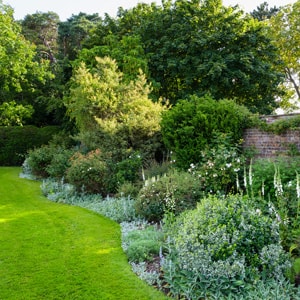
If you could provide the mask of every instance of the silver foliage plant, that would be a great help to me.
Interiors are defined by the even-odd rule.
[[[270,278],[279,281],[283,280],[287,269],[291,266],[288,255],[284,251],[280,244],[279,229],[279,223],[275,215],[262,215],[261,211],[252,206],[248,199],[239,195],[232,195],[222,199],[212,196],[202,199],[195,210],[185,213],[175,222],[175,226],[170,233],[168,253],[164,260],[163,269],[168,286],[174,296],[184,296],[188,299],[198,299],[202,297],[212,297],[216,295],[227,296],[232,293],[242,294],[247,284]]]

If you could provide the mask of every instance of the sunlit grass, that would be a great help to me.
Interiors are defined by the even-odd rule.
[[[77,207],[69,206],[50,202],[40,194],[40,183],[18,178],[19,168],[0,168],[0,299],[85,299],[127,299],[164,299],[164,295],[148,286],[134,275],[121,248],[120,233],[119,225],[93,212]]]

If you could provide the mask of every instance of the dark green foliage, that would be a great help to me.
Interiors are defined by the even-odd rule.
[[[7,166],[14,166],[21,165],[24,160],[25,156],[29,150],[47,144],[52,137],[59,131],[59,127],[55,126],[49,126],[41,128],[38,128],[34,126],[26,126],[22,127],[0,127],[0,165]]]
[[[269,8],[269,4],[265,1],[266,2],[261,3],[257,8],[250,13],[252,17],[260,21],[264,21],[270,18],[278,13],[280,9],[275,6]]]
[[[147,180],[144,187],[140,191],[136,204],[137,213],[149,221],[160,221],[163,217],[165,212],[172,212],[179,215],[183,210],[194,208],[201,197],[201,192],[198,179],[186,172],[179,172],[172,169],[170,172],[161,177]]]
[[[181,100],[172,108],[164,113],[162,118],[161,127],[163,139],[167,147],[175,153],[176,165],[180,168],[187,169],[191,163],[197,163],[201,161],[201,153],[205,147],[213,142],[215,132],[225,133],[231,135],[233,144],[237,144],[242,137],[243,131],[250,123],[250,113],[245,107],[237,105],[233,100],[223,100],[217,101],[209,96],[202,97],[192,96],[185,100]]]
[[[275,97],[281,93],[279,84],[283,79],[283,74],[275,68],[282,63],[276,49],[266,33],[266,24],[253,19],[248,15],[244,15],[237,7],[231,8],[223,6],[221,1],[202,1],[169,0],[163,1],[162,6],[151,4],[140,4],[129,10],[120,10],[117,20],[112,19],[99,25],[91,41],[92,46],[109,44],[106,39],[108,31],[119,36],[120,41],[124,35],[140,36],[145,55],[148,59],[148,66],[151,79],[158,83],[156,95],[170,100],[173,104],[191,94],[195,93],[203,95],[209,92],[217,99],[237,99],[238,104],[243,104],[253,111],[263,113],[270,113],[278,104]]]
[[[97,23],[102,23],[102,18],[96,13],[89,15],[85,13],[81,12],[77,15],[73,15],[65,21],[59,23],[58,28],[58,43],[60,52],[60,56],[66,59],[67,61],[76,59],[79,51],[82,50],[82,44],[89,35],[90,30],[96,27]]]
[[[35,13],[26,15],[24,19],[21,23],[22,29],[22,33],[28,41],[32,42],[36,47],[37,57],[42,58],[48,60],[52,63],[56,63],[58,47],[57,46],[58,32],[59,16],[54,12],[37,12]]]
[[[108,56],[117,61],[118,67],[124,75],[124,79],[128,82],[131,80],[135,80],[142,70],[144,74],[148,75],[148,66],[146,56],[139,36],[130,35],[125,35],[119,41],[117,35],[109,35],[105,37],[106,45],[100,46],[96,46],[91,49],[84,48],[79,54],[78,58],[73,63],[74,66],[78,66],[81,62],[85,62],[86,65],[91,69],[96,67],[95,57],[103,57]]]
[[[70,159],[73,155],[75,150],[62,148],[63,147],[57,147],[54,152],[51,160],[49,165],[47,166],[46,166],[45,170],[50,177],[55,178],[63,178],[66,174],[66,170],[70,167],[71,163]]]
[[[137,152],[134,152],[127,157],[129,158],[124,159],[116,164],[116,180],[118,181],[118,185],[121,185],[126,182],[131,182],[133,183],[137,181],[137,180],[141,178],[142,163],[142,159],[141,155]]]
[[[47,171],[48,166],[50,165],[52,160],[55,156],[57,152],[56,148],[48,145],[43,146],[30,151],[27,159],[26,162],[33,175],[34,175],[38,177],[44,178],[49,176],[49,174]]]
[[[66,171],[70,165],[70,157],[74,154],[74,150],[65,149],[65,148],[51,144],[49,145],[45,145],[39,148],[30,151],[26,160],[26,162],[33,175],[43,178],[49,177],[58,178],[64,178]]]
[[[58,134],[56,133],[48,144],[41,147],[30,150],[26,159],[25,164],[29,169],[31,173],[37,177],[45,178],[47,177],[60,178],[64,177],[67,169],[70,165],[70,157],[75,153],[74,146],[74,141],[63,132]]]

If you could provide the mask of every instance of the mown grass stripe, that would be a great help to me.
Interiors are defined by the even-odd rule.
[[[94,299],[166,299],[163,294],[148,286],[134,275],[121,248],[120,233],[119,225],[108,219],[85,209],[51,202],[41,195],[40,183],[18,178],[19,168],[0,168],[0,299],[30,300],[35,299]]]

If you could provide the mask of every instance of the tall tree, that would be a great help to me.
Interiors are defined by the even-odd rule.
[[[123,74],[124,79],[128,82],[137,78],[141,71],[141,69],[146,76],[148,75],[148,65],[145,53],[139,36],[131,35],[130,36],[126,35],[122,36],[120,41],[118,35],[108,35],[105,37],[106,45],[96,46],[90,49],[84,49],[80,52],[77,60],[72,65],[78,65],[83,61],[90,68],[94,68],[98,63],[95,59],[95,57],[104,57],[108,56],[117,61],[118,67]]]
[[[56,13],[52,12],[42,13],[44,12],[38,12],[34,14],[29,14],[25,16],[24,20],[21,22],[23,35],[30,41],[36,45],[38,54],[41,58],[49,59],[51,63],[55,63],[57,59],[58,49],[58,25],[60,21],[59,17]]]
[[[66,21],[60,23],[58,28],[60,52],[61,52],[63,58],[68,58],[69,60],[73,60],[77,57],[78,53],[82,48],[82,45],[86,38],[88,38],[92,29],[96,27],[96,25],[102,21],[102,19],[97,13],[89,15],[81,12],[77,15],[74,15]]]
[[[273,16],[277,14],[279,11],[281,9],[276,7],[276,6],[269,8],[269,4],[266,2],[264,2],[258,6],[257,7],[257,8],[250,13],[252,17],[260,21],[263,21],[269,19]]]
[[[239,104],[244,104],[252,110],[264,113],[269,113],[279,104],[275,101],[282,91],[279,87],[283,75],[279,70],[280,61],[276,48],[271,42],[266,33],[266,25],[243,13],[238,8],[224,7],[221,0],[189,0],[164,0],[161,7],[154,5],[140,4],[135,8],[127,10],[119,10],[118,19],[108,24],[115,35],[136,35],[141,37],[141,41],[147,58],[150,77],[160,84],[157,96],[169,99],[172,103],[191,94],[203,95],[209,93],[216,99],[229,98],[235,98]],[[101,35],[106,32],[101,24]],[[106,40],[102,37],[97,40],[102,42]]]
[[[38,63],[35,59],[36,54],[34,45],[27,41],[21,33],[21,28],[13,17],[13,9],[7,5],[3,5],[0,1],[0,103],[3,117],[4,107],[7,113],[6,116],[6,122],[9,123],[8,116],[11,115],[14,119],[13,112],[15,111],[17,115],[28,117],[32,111],[32,107],[30,105],[37,87],[42,84],[49,78],[51,78],[51,74],[48,70],[48,63],[44,61]],[[22,123],[22,120],[18,120],[11,123]]]
[[[83,62],[77,69],[75,69],[70,85],[70,93],[65,97],[65,101],[68,115],[75,121],[80,132],[80,141],[90,149],[97,148],[122,155],[122,151],[133,150],[138,150],[153,154],[157,146],[155,142],[160,129],[160,124],[161,113],[164,109],[160,103],[154,103],[149,99],[150,87],[147,85],[145,77],[142,73],[133,81],[129,83],[124,80],[122,72],[119,71],[115,61],[108,57],[96,58],[97,64],[92,70],[88,70]]]
[[[289,92],[289,97],[295,99],[300,100],[300,16],[300,0],[298,0],[292,5],[288,5],[282,8],[278,14],[270,19],[270,29],[273,40],[274,45],[278,48],[280,53],[280,57],[284,63],[281,70],[285,73],[286,85],[285,85]]]

